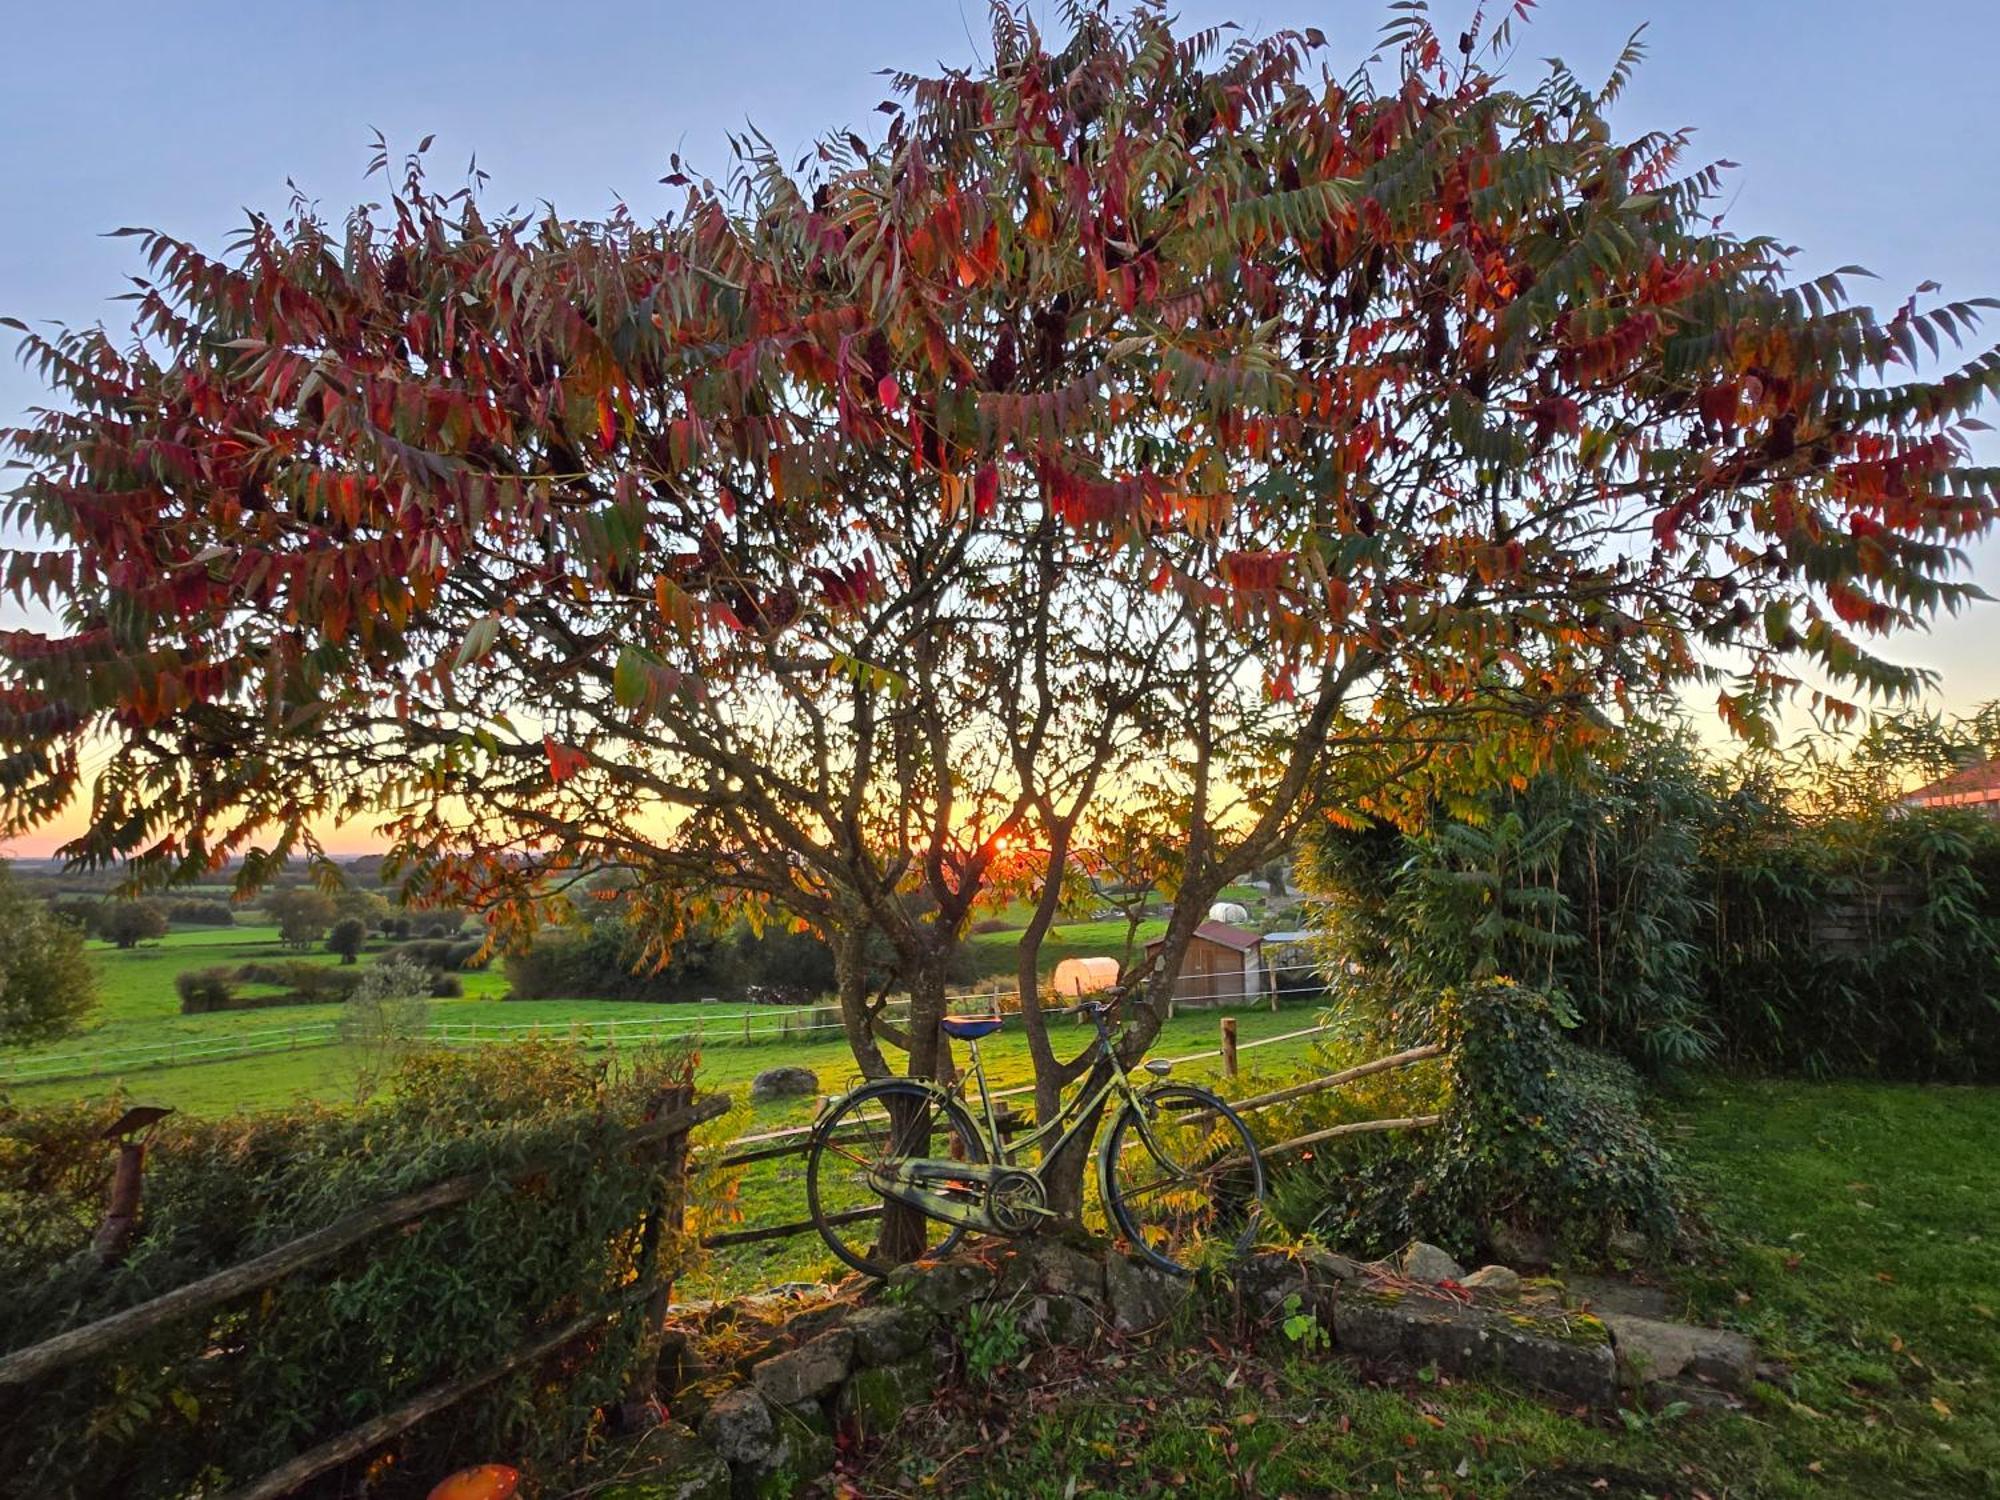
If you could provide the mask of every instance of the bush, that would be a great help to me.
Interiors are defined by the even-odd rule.
[[[1707,843],[1715,918],[1708,940],[1710,1005],[1726,1060],[1769,1071],[1971,1083],[2000,1080],[2000,824],[1964,810],[1875,810],[1807,822],[1747,793],[1735,799]]]
[[[660,1187],[657,1172],[642,1154],[611,1148],[617,1134],[640,1120],[661,1086],[688,1077],[684,1057],[604,1058],[567,1044],[539,1042],[418,1058],[394,1079],[388,1098],[357,1113],[314,1108],[205,1120],[173,1115],[148,1149],[143,1223],[123,1262],[102,1268],[88,1252],[115,1158],[100,1135],[123,1101],[0,1111],[0,1349],[21,1347],[233,1265],[398,1194],[468,1171],[494,1182],[464,1206],[437,1213],[221,1309],[186,1317],[37,1385],[0,1423],[0,1457],[11,1493],[64,1497],[116,1494],[147,1500],[231,1491],[289,1458],[436,1385],[480,1370],[558,1322],[615,1300],[630,1282]],[[540,1366],[525,1367],[388,1443],[381,1468],[392,1475],[434,1476],[502,1454],[560,1493],[563,1467],[587,1451],[636,1364],[640,1318],[622,1318]],[[690,1247],[669,1238],[664,1265],[674,1267]],[[516,1169],[550,1164],[517,1184]]]
[[[465,994],[463,980],[456,973],[432,972],[429,993],[430,998],[459,998]]]
[[[97,1000],[96,973],[84,952],[84,933],[18,888],[7,865],[0,863],[0,1004],[0,1044],[20,1044],[57,1039],[74,1032]]]
[[[258,1005],[325,1003],[345,1001],[361,981],[362,975],[358,972],[303,960],[287,960],[274,963],[254,962],[242,965],[235,971],[238,982],[283,987],[291,993],[280,997],[244,997],[241,1003],[245,1008]]]
[[[366,1101],[395,1069],[425,1045],[429,1021],[428,1003],[436,977],[432,972],[407,961],[385,960],[369,968],[353,991],[338,1021],[339,1038],[348,1048],[355,1065],[357,1103]]]
[[[458,970],[466,968],[484,968],[490,959],[479,957],[484,944],[483,939],[421,939],[397,944],[383,955],[384,961],[405,961],[440,970]]]
[[[1431,1008],[1449,1048],[1443,1085],[1429,1111],[1421,1099],[1399,1099],[1400,1113],[1443,1112],[1442,1124],[1417,1134],[1356,1137],[1319,1147],[1311,1160],[1283,1167],[1273,1197],[1279,1220],[1366,1255],[1384,1254],[1417,1237],[1470,1257],[1500,1222],[1546,1235],[1565,1253],[1593,1255],[1619,1230],[1635,1230],[1657,1244],[1673,1239],[1680,1219],[1671,1163],[1642,1118],[1637,1077],[1623,1061],[1578,1046],[1564,1034],[1567,1015],[1545,994],[1498,981],[1438,997]],[[1351,1099],[1313,1104],[1287,1117],[1284,1134],[1305,1133],[1356,1107]],[[1364,1113],[1395,1113],[1378,1105]]]
[[[184,971],[176,975],[174,983],[180,999],[180,1009],[182,1014],[199,1014],[238,1007],[238,998],[235,990],[236,972],[226,967],[208,967],[200,969]]]
[[[327,950],[339,956],[343,965],[353,965],[364,947],[368,931],[367,923],[358,916],[348,916],[336,922],[326,940]]]
[[[1405,831],[1381,823],[1356,831],[1325,824],[1306,844],[1299,872],[1331,937],[1322,958],[1330,971],[1356,965],[1364,978],[1342,987],[1372,1009],[1384,1033],[1405,1041],[1427,1040],[1435,1026],[1424,999],[1501,976],[1536,985],[1561,997],[1575,1011],[1580,1036],[1652,1071],[1699,1062],[1714,1048],[1713,1022],[1705,1010],[1701,944],[1709,910],[1697,855],[1715,803],[1696,749],[1687,733],[1635,729],[1610,758],[1434,811],[1421,826]]]
[[[662,1002],[692,1001],[732,985],[727,953],[714,938],[699,934],[681,943],[666,969],[634,972],[644,953],[638,939],[622,922],[606,919],[582,928],[551,929],[537,935],[532,947],[507,955],[506,970],[513,999],[580,998]]]
[[[164,903],[166,914],[172,926],[234,926],[235,914],[228,902],[193,898],[181,898]]]
[[[1912,809],[1845,793],[1849,772],[1819,770],[1802,793],[1797,771],[1753,761],[1705,769],[1683,736],[1641,732],[1612,763],[1488,794],[1405,832],[1382,823],[1356,831],[1329,827],[1309,840],[1300,865],[1329,934],[1320,955],[1325,970],[1359,969],[1340,989],[1388,1038],[1425,1040],[1436,1027],[1424,997],[1502,976],[1544,988],[1575,1012],[1579,1037],[1655,1072],[1712,1058],[1769,1071],[1959,1082],[2000,1080],[2000,823],[1966,811]]]
[[[97,929],[101,936],[121,949],[129,949],[141,942],[164,937],[169,929],[167,914],[158,903],[146,900],[123,900],[105,903],[98,919]]]

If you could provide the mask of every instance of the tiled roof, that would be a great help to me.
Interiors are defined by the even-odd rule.
[[[1909,804],[1929,806],[1969,805],[2000,801],[2000,759],[1990,759],[1961,770],[1936,782],[1905,795],[1902,800]]]

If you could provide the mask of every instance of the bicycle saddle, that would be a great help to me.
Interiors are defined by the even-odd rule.
[[[960,1040],[973,1040],[992,1034],[1001,1028],[1004,1020],[1000,1015],[986,1016],[956,1016],[943,1018],[939,1024],[948,1037]]]

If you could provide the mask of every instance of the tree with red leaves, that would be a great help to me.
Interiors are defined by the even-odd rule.
[[[5,587],[60,612],[61,630],[0,639],[0,833],[32,827],[87,798],[89,825],[67,853],[153,882],[195,878],[240,855],[247,885],[314,846],[314,820],[374,818],[410,891],[527,927],[591,870],[623,865],[661,946],[700,908],[775,910],[827,933],[841,957],[842,1014],[864,1072],[939,1072],[945,960],[1010,849],[1033,846],[1045,877],[1020,964],[1030,978],[1083,824],[1145,779],[1185,812],[1174,921],[1130,993],[1127,1047],[1143,1049],[1200,915],[1224,884],[1272,858],[1314,806],[1395,808],[1413,774],[1518,779],[1601,714],[1707,675],[1745,733],[1794,690],[1832,714],[1918,684],[1867,642],[1971,598],[1958,549],[1994,522],[1993,478],[1967,464],[1964,430],[2000,380],[1996,351],[1922,377],[1991,304],[1913,299],[1886,320],[1846,300],[1843,274],[1795,280],[1788,251],[1717,227],[1718,168],[1682,169],[1685,134],[1617,138],[1608,119],[1637,51],[1596,91],[1556,64],[1522,93],[1480,63],[1501,34],[1444,45],[1417,8],[1398,8],[1381,61],[1338,78],[1316,31],[1249,41],[1085,4],[1055,47],[1018,11],[996,8],[990,68],[900,79],[881,140],[838,134],[793,168],[753,141],[720,187],[673,172],[686,204],[661,222],[489,217],[473,194],[432,192],[414,156],[385,208],[251,223],[221,258],[146,231],[135,337],[23,335],[60,404],[7,439],[26,469],[7,515],[43,542],[7,555]],[[1058,1058],[1033,989],[1022,996],[1043,1110],[1083,1064]],[[885,941],[912,1007],[892,1026],[861,957],[869,933]],[[86,776],[86,746],[117,752]]]

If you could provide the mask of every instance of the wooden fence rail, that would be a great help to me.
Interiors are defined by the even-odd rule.
[[[446,1180],[364,1209],[240,1264],[191,1282],[143,1303],[0,1357],[0,1385],[17,1385],[114,1348],[174,1320],[216,1307],[272,1284],[382,1232],[464,1202],[496,1181],[492,1174],[468,1174]],[[622,1134],[617,1149],[665,1141],[728,1111],[728,1097],[711,1095]],[[529,1166],[514,1175],[525,1176],[537,1169]]]
[[[1229,1102],[1238,1114],[1248,1114],[1443,1055],[1446,1049],[1437,1044],[1425,1044],[1294,1085]],[[757,1134],[726,1143],[725,1154],[702,1165],[719,1168],[801,1154],[810,1150],[814,1126],[808,1125]],[[1442,1115],[1428,1114],[1347,1123],[1258,1148],[1261,1157],[1281,1156],[1344,1136],[1387,1130],[1431,1128],[1441,1122]],[[705,1237],[700,1243],[709,1250],[802,1236],[814,1232],[817,1225],[807,1220],[725,1231]],[[1233,1017],[1222,1018],[1223,1049],[1169,1061],[1182,1062],[1228,1055],[1233,1039]],[[832,1217],[837,1225],[879,1217],[879,1207],[849,1210]],[[1323,1026],[1241,1044],[1245,1048],[1316,1034],[1331,1029]],[[1027,1119],[1004,1111],[1000,1123],[1004,1135],[1027,1126]],[[1032,1085],[993,1092],[996,1101],[1032,1091]],[[1190,1125],[1214,1118],[1212,1112],[1203,1111],[1183,1117]]]

